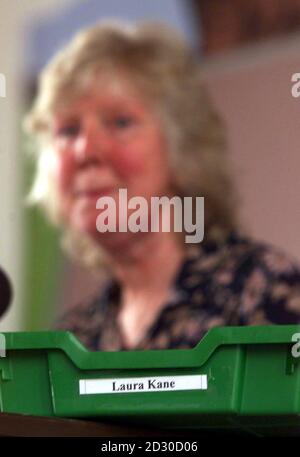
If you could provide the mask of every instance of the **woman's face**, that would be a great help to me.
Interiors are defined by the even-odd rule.
[[[96,208],[96,200],[103,196],[112,196],[116,204],[118,217],[119,189],[127,189],[128,199],[137,196],[144,197],[149,203],[152,196],[170,195],[170,172],[168,164],[166,139],[162,131],[162,127],[150,106],[138,91],[133,83],[125,77],[104,74],[97,77],[97,83],[92,85],[88,91],[64,110],[54,116],[52,128],[52,136],[55,153],[55,165],[53,171],[53,178],[58,192],[59,210],[66,224],[105,241],[104,235],[97,231],[96,220],[101,210]],[[106,234],[106,238],[110,236],[116,237],[116,233]]]

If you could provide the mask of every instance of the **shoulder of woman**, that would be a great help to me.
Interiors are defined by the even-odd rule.
[[[209,241],[205,242],[197,248],[190,249],[190,254],[188,258],[190,261],[190,269],[194,272],[213,274],[216,280],[223,278],[225,272],[229,278],[229,272],[233,280],[239,276],[245,278],[255,272],[260,272],[266,279],[270,281],[279,277],[283,277],[292,279],[294,275],[296,279],[300,274],[300,267],[295,259],[280,249],[265,242],[258,241],[236,233],[232,233],[227,239],[220,243],[216,243]]]
[[[238,263],[236,278],[236,288],[240,288],[241,298],[240,304],[242,312],[249,317],[249,322],[255,324],[256,322],[263,323],[291,324],[300,322],[300,268],[297,260],[283,250],[267,243],[248,240],[248,247],[247,252],[242,261]]]
[[[80,329],[84,329],[90,327],[92,323],[92,325],[99,325],[103,318],[103,311],[106,303],[106,299],[107,291],[105,287],[103,291],[102,289],[97,296],[89,297],[79,303],[71,306],[67,309],[63,310],[58,316],[54,325],[55,329],[69,330],[76,333]]]
[[[300,264],[294,257],[287,253],[283,249],[270,245],[269,243],[257,241],[245,238],[243,243],[244,245],[244,251],[239,260],[237,267],[243,272],[247,273],[260,272],[271,282],[280,279],[284,279],[291,282],[296,281],[300,281]],[[233,256],[234,254],[234,248],[233,250]]]

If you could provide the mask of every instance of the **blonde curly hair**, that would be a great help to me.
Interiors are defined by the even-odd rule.
[[[205,200],[205,229],[211,233],[224,234],[236,227],[236,199],[227,154],[227,144],[225,128],[206,91],[199,60],[193,53],[184,40],[173,28],[160,23],[141,22],[135,25],[110,21],[101,23],[79,32],[66,48],[59,52],[40,74],[38,94],[31,110],[25,118],[25,130],[38,140],[37,149],[37,170],[29,199],[43,208],[52,222],[60,226],[59,210],[59,201],[49,175],[49,162],[54,152],[51,145],[50,123],[56,111],[78,97],[86,89],[88,80],[100,71],[118,72],[124,71],[152,102],[163,126],[168,144],[169,159],[175,185],[179,196],[203,196]],[[90,265],[100,265],[102,256],[99,246],[89,239],[85,238],[66,227],[64,231],[64,243],[72,253],[78,256]]]

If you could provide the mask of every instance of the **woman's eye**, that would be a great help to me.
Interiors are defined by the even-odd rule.
[[[58,128],[56,134],[58,136],[68,137],[72,137],[77,136],[80,130],[80,128],[79,124],[69,124],[71,125],[66,125]]]
[[[132,126],[132,125],[134,122],[134,121],[133,117],[129,116],[117,116],[112,120],[112,124],[116,127],[122,129]]]

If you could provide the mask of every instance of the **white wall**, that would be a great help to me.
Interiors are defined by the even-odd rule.
[[[218,59],[212,59],[207,63],[206,78],[212,94],[227,123],[233,162],[242,199],[241,213],[245,228],[254,236],[280,247],[300,261],[300,180],[299,176],[300,164],[300,98],[293,98],[291,94],[291,75],[300,71],[299,49],[300,45],[300,34],[295,34],[288,37],[267,42],[261,45],[251,46]]]
[[[23,199],[21,194],[22,174],[22,153],[19,139],[21,115],[23,107],[22,83],[23,83],[22,49],[24,25],[32,18],[37,15],[47,14],[63,2],[55,0],[0,0],[0,73],[4,74],[6,79],[6,98],[0,98],[0,264],[8,272],[14,286],[14,298],[11,308],[0,324],[0,331],[16,330],[22,327],[22,214]]]

